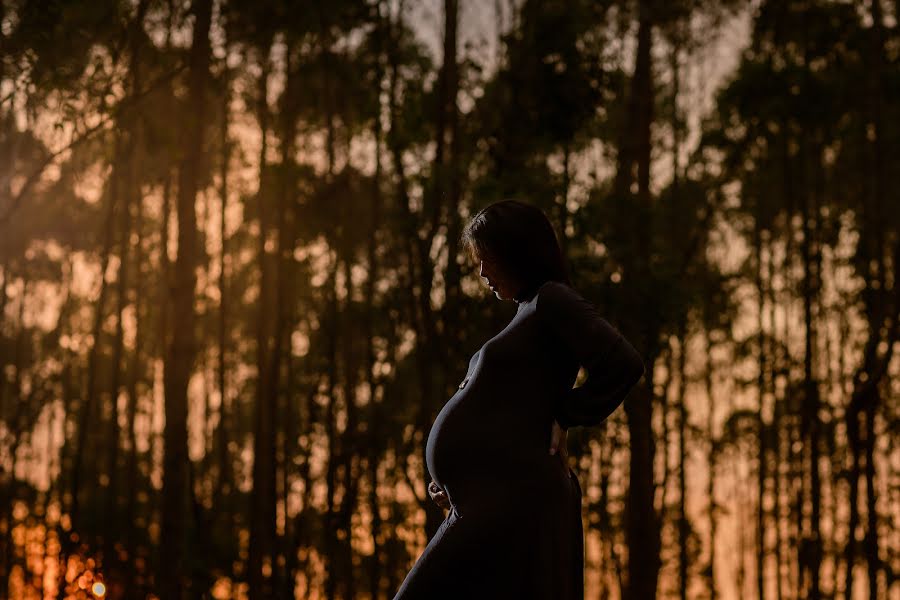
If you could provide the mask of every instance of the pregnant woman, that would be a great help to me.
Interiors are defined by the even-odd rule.
[[[580,483],[567,464],[565,431],[572,426],[597,426],[613,412],[644,374],[644,362],[633,346],[584,298],[570,286],[564,260],[552,226],[541,209],[516,201],[503,201],[488,206],[473,217],[461,237],[497,299],[517,302],[516,314],[504,329],[490,339],[472,356],[458,389],[437,415],[426,444],[426,464],[432,479],[428,493],[449,513],[401,585],[393,600],[502,598],[564,600],[583,598],[584,558]],[[585,382],[573,388],[580,365],[588,373]]]

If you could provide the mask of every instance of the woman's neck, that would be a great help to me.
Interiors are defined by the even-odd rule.
[[[535,284],[525,285],[520,287],[519,291],[515,294],[513,298],[516,303],[520,303],[525,302],[531,299],[541,284],[537,283]]]

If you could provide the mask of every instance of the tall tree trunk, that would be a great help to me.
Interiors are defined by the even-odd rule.
[[[162,193],[163,197],[161,218],[159,224],[159,246],[160,256],[158,290],[157,289],[158,319],[157,335],[155,341],[157,345],[156,355],[162,362],[166,360],[171,337],[172,300],[171,293],[173,280],[172,273],[172,263],[169,256],[170,234],[174,199],[173,184],[174,175],[172,170],[168,170],[164,179]],[[148,454],[148,468],[152,468],[154,461],[154,455],[158,455],[157,447],[164,453],[165,441],[164,427],[154,433],[151,420],[149,440],[150,450]],[[152,504],[160,507],[159,516],[161,525],[162,490],[154,492]],[[148,412],[153,415],[159,412],[155,395],[151,393]],[[163,382],[163,392],[165,389],[165,382]]]
[[[359,418],[356,403],[357,369],[353,346],[354,337],[351,333],[351,317],[354,313],[352,295],[353,290],[349,257],[342,261],[347,294],[342,313],[348,315],[342,320],[345,326],[342,330],[344,372],[342,389],[346,412],[345,429],[342,436],[343,492],[339,508],[335,531],[341,531],[341,564],[345,568],[345,597],[356,598],[356,576],[353,570],[352,551],[352,515],[358,504],[358,494],[360,451],[358,425]],[[353,255],[347,251],[347,257]]]
[[[715,494],[716,471],[719,445],[716,441],[714,425],[715,407],[715,401],[713,393],[713,377],[712,346],[708,329],[704,333],[706,365],[704,376],[707,400],[707,416],[706,429],[709,442],[708,461],[708,474],[707,494],[708,500],[707,517],[709,522],[708,529],[708,540],[709,554],[706,569],[706,577],[710,600],[715,600],[718,596],[715,576],[716,546],[716,541],[718,518],[718,507]]]
[[[310,458],[312,445],[310,440],[312,436],[304,435],[305,441],[301,455],[301,461],[298,467],[298,477],[303,490],[300,496],[300,509],[295,518],[294,537],[296,541],[296,548],[299,552],[300,546],[305,546],[302,561],[297,554],[293,555],[297,560],[296,569],[304,574],[304,579],[308,586],[310,579],[310,570],[309,549],[314,542],[307,533],[307,517],[310,510],[311,486],[310,474],[311,470]],[[299,431],[311,431],[313,418],[312,414],[314,399],[319,389],[320,376],[315,376],[308,389],[299,408],[298,421]],[[289,564],[287,568],[289,573],[294,573]]]
[[[628,582],[624,596],[626,600],[648,600],[656,597],[659,571],[661,566],[659,516],[654,509],[655,485],[653,477],[655,446],[652,425],[653,375],[652,360],[642,386],[638,386],[625,406],[631,442],[631,446],[626,525],[626,537],[629,550]],[[635,66],[628,102],[626,124],[617,165],[615,189],[622,199],[628,197],[632,182],[637,181],[637,210],[632,212],[636,215],[645,214],[650,208],[649,174],[650,170],[650,128],[652,120],[653,94],[651,65],[652,47],[652,8],[649,0],[640,0],[639,5],[639,20]],[[656,326],[652,323],[643,325],[643,338],[649,355],[654,357],[657,335]],[[650,252],[648,224],[639,220],[633,224],[640,239],[639,246],[643,252]],[[646,260],[637,264],[650,264]]]
[[[758,206],[754,222],[755,281],[757,296],[757,344],[758,360],[757,388],[758,398],[757,431],[757,509],[756,544],[756,587],[759,600],[765,600],[765,595],[766,530],[765,505],[768,451],[767,442],[768,429],[765,420],[765,403],[766,379],[768,371],[766,335],[764,327],[765,295],[763,280],[763,246],[761,216],[762,208]]]
[[[810,516],[808,522],[803,516],[803,501],[806,478],[800,468],[800,491],[798,497],[797,515],[801,523],[809,522],[808,532],[800,525],[801,543],[799,547],[801,584],[805,589],[804,595],[811,600],[820,600],[819,584],[821,565],[819,449],[819,432],[821,428],[819,413],[820,402],[818,383],[813,369],[816,332],[813,320],[813,306],[817,296],[818,284],[814,253],[817,242],[813,237],[812,219],[819,220],[817,191],[815,183],[816,174],[821,168],[820,154],[818,150],[820,131],[803,130],[800,137],[801,183],[801,224],[802,230],[801,253],[803,264],[802,288],[804,319],[804,370],[803,401],[800,417],[800,435],[804,449],[808,454]],[[804,88],[809,89],[810,81],[809,61],[810,47],[806,19],[804,19],[802,35],[803,39],[803,74]]]
[[[172,338],[164,369],[165,401],[164,468],[161,538],[160,589],[164,598],[179,598],[189,586],[185,580],[184,547],[185,528],[187,457],[187,389],[196,353],[194,301],[195,295],[197,252],[197,228],[195,206],[203,160],[203,142],[206,86],[209,75],[212,0],[196,0],[191,6],[195,16],[189,60],[189,108],[183,116],[185,153],[179,166],[177,213],[178,217],[178,248],[172,293]]]
[[[842,392],[847,371],[847,362],[846,353],[842,351],[850,342],[850,320],[845,310],[837,310],[835,317],[838,323],[835,349],[836,361],[829,360],[829,364],[835,364],[835,373],[831,381],[833,388]],[[840,565],[843,559],[838,530],[834,527],[830,541],[832,566],[831,571],[831,593],[834,598],[838,598],[838,591],[841,587],[841,572]],[[829,503],[831,507],[830,516],[832,523],[840,523],[847,506],[842,502],[837,501],[841,496],[843,484],[834,477],[830,483],[830,496],[836,500]],[[845,445],[841,451],[832,451],[830,464],[832,473],[842,472],[847,478],[846,458],[849,453]],[[836,281],[839,261],[831,261],[831,279]],[[836,431],[841,421],[835,415],[832,419],[833,427],[832,432]],[[834,441],[830,441],[832,445],[836,445]],[[832,438],[837,436],[832,433]]]
[[[799,443],[796,437],[796,413],[793,396],[795,391],[790,375],[792,360],[789,351],[792,291],[795,287],[792,273],[793,265],[795,231],[793,223],[795,190],[793,174],[795,170],[790,149],[793,142],[790,135],[781,135],[779,146],[781,160],[781,178],[782,196],[786,206],[783,236],[785,240],[784,259],[781,266],[784,280],[784,318],[780,337],[784,352],[779,365],[786,374],[783,395],[779,404],[782,408],[779,414],[779,420],[783,428],[783,433],[779,432],[778,476],[784,479],[783,494],[776,496],[776,523],[784,523],[786,547],[779,568],[786,571],[784,586],[796,596],[797,592],[794,577],[796,563],[792,560],[799,545],[797,530],[799,521],[791,500],[796,488],[795,446]],[[787,118],[782,118],[780,125],[786,133],[791,130]],[[783,434],[785,444],[779,443]],[[782,510],[780,496],[784,497]]]
[[[875,210],[880,219],[875,224],[878,240],[879,264],[884,250],[883,227],[880,217],[888,188],[886,177],[884,137],[888,134],[884,121],[883,99],[887,92],[884,87],[885,69],[885,44],[884,17],[881,0],[870,0],[872,21],[872,39],[871,62],[874,68],[871,78],[871,118],[875,136],[872,142],[874,172],[872,180]],[[878,517],[876,500],[874,451],[875,445],[875,412],[881,404],[881,394],[876,382],[864,408],[865,446],[865,472],[867,512],[867,527],[864,545],[866,553],[870,600],[880,597],[878,575],[883,566],[879,556]],[[897,321],[900,316],[900,283],[897,278],[900,268],[897,263],[900,253],[900,240],[897,240],[892,258],[893,266],[893,295],[895,299],[888,309],[892,315],[893,326],[888,338],[885,365],[889,364],[897,336],[898,326]],[[879,290],[886,290],[884,278],[881,277]]]
[[[258,265],[260,274],[257,313],[257,384],[254,420],[253,467],[253,488],[251,494],[251,502],[248,577],[251,600],[273,597],[270,577],[275,568],[273,555],[275,507],[274,480],[274,411],[270,389],[270,371],[272,329],[271,316],[271,293],[272,287],[269,254],[266,248],[270,229],[270,209],[268,205],[271,194],[268,169],[266,163],[267,142],[269,125],[269,110],[266,92],[269,78],[269,56],[263,56],[264,66],[258,82],[258,116],[262,139],[260,152],[259,187],[256,199],[259,218]],[[270,45],[266,43],[261,46],[267,54]]]
[[[281,469],[281,485],[280,496],[284,518],[284,531],[279,540],[278,551],[284,558],[285,570],[277,570],[281,560],[276,560],[277,554],[273,547],[273,580],[279,582],[279,588],[284,589],[285,581],[289,581],[288,570],[289,556],[297,553],[290,534],[289,499],[293,445],[295,440],[291,374],[292,368],[291,338],[294,327],[293,303],[296,294],[293,282],[297,280],[293,269],[296,233],[295,228],[296,218],[295,211],[297,187],[296,177],[295,142],[297,121],[296,74],[292,65],[292,47],[288,44],[285,51],[286,78],[280,115],[282,173],[279,179],[278,208],[276,219],[277,247],[275,260],[276,280],[274,343],[270,367],[270,402],[273,412],[280,411],[283,430],[280,435],[274,430],[273,441],[281,439],[280,452],[272,445],[272,463]],[[275,471],[270,489],[273,495],[273,506],[276,501]],[[282,385],[282,369],[287,373],[286,385]],[[273,535],[277,535],[277,522],[272,522]]]
[[[119,263],[116,286],[117,301],[116,314],[116,328],[114,338],[111,365],[110,400],[110,414],[107,433],[107,482],[105,498],[105,509],[103,550],[104,564],[108,570],[114,568],[116,561],[113,538],[117,535],[120,529],[118,514],[118,462],[120,443],[120,431],[118,421],[118,395],[121,382],[121,369],[124,339],[124,327],[123,320],[127,302],[129,249],[131,232],[131,217],[130,212],[132,203],[133,175],[131,162],[132,140],[128,138],[123,158],[122,204],[120,214],[120,226]]]
[[[687,451],[686,436],[689,429],[688,414],[686,403],[686,372],[685,368],[687,339],[687,330],[686,323],[681,323],[679,333],[678,376],[679,382],[678,415],[679,430],[678,434],[679,442],[678,452],[679,460],[679,484],[678,527],[679,551],[679,592],[682,600],[687,600],[689,584],[689,569],[690,559],[689,548],[691,529],[687,514],[686,483],[686,469]]]
[[[381,405],[376,399],[377,387],[374,371],[376,360],[374,343],[375,329],[375,284],[378,277],[378,233],[381,226],[383,201],[381,188],[382,180],[382,148],[383,132],[381,122],[382,104],[380,98],[384,76],[383,58],[384,44],[384,18],[382,14],[383,2],[379,0],[376,6],[375,42],[376,48],[376,70],[375,77],[379,93],[379,97],[373,117],[374,157],[374,172],[372,180],[372,221],[370,225],[367,252],[368,274],[365,289],[365,301],[364,324],[366,344],[366,381],[369,403],[367,447],[373,450],[367,458],[369,485],[368,505],[371,516],[371,533],[373,550],[369,575],[369,592],[372,599],[376,600],[380,597],[383,562],[380,535],[382,529],[381,508],[378,495],[379,483],[378,468],[381,461],[380,447],[378,440],[381,435]]]
[[[89,425],[93,416],[97,390],[99,352],[101,347],[102,328],[108,290],[106,275],[113,243],[114,219],[118,201],[117,173],[114,169],[109,178],[108,206],[105,218],[103,245],[101,250],[100,287],[92,328],[92,343],[88,358],[88,368],[86,390],[78,419],[70,491],[71,504],[69,513],[73,531],[78,531],[80,523],[80,510],[79,495],[82,485],[81,481]]]
[[[326,431],[329,449],[326,473],[326,491],[327,495],[323,545],[326,563],[324,588],[327,599],[336,598],[342,578],[348,575],[341,573],[340,554],[341,545],[333,532],[340,517],[335,501],[338,467],[342,464],[344,447],[338,442],[335,424],[336,413],[335,390],[338,384],[338,339],[340,335],[340,322],[336,284],[337,273],[341,265],[341,250],[339,239],[330,244],[331,248],[338,247],[331,253],[333,262],[329,269],[329,277],[326,283],[328,324],[328,403],[326,413]],[[327,165],[325,180],[327,185],[334,181],[336,169],[336,120],[334,112],[334,95],[331,69],[333,57],[330,49],[333,41],[323,14],[319,12],[321,30],[323,34],[321,44],[322,60],[325,67],[322,76],[326,133],[325,138]]]
[[[776,326],[776,308],[778,301],[773,283],[775,275],[774,261],[775,237],[774,232],[769,239],[768,247],[769,259],[767,263],[766,280],[770,283],[767,289],[769,304],[769,319],[772,330],[768,338],[770,342],[769,357],[769,378],[771,382],[773,397],[772,433],[771,438],[774,467],[772,475],[772,522],[774,526],[774,543],[776,600],[782,600],[783,596],[781,572],[782,566],[782,544],[780,520],[781,475],[779,466],[782,462],[781,426],[783,401],[779,397],[778,391],[779,387],[776,383],[777,374],[781,364],[780,358],[781,352],[775,352],[779,347]]]
[[[334,536],[332,532],[333,521],[336,514],[335,503],[335,488],[338,464],[335,419],[335,405],[334,394],[337,376],[337,328],[338,320],[336,284],[336,274],[339,264],[335,258],[329,268],[329,275],[326,285],[327,307],[327,323],[328,351],[328,387],[325,426],[328,443],[328,455],[326,471],[326,506],[325,521],[323,530],[324,540],[323,546],[326,559],[325,586],[326,598],[335,598],[338,581],[335,571],[337,551]]]
[[[678,449],[679,461],[679,499],[678,512],[679,566],[679,593],[681,600],[687,600],[690,581],[689,566],[690,562],[689,547],[689,540],[691,529],[686,507],[686,468],[687,450],[686,437],[688,429],[688,412],[686,404],[686,377],[685,366],[687,338],[687,324],[686,320],[679,324],[679,352],[678,361],[679,389],[678,407],[679,415]],[[679,107],[680,91],[680,61],[681,43],[679,27],[676,23],[672,40],[671,58],[672,90],[671,100],[672,106],[672,180],[671,187],[673,199],[677,202],[681,200],[680,156],[682,141],[682,125]]]
[[[459,336],[449,331],[449,324],[464,322],[460,310],[461,288],[460,289],[461,271],[458,256],[462,226],[459,212],[459,208],[462,198],[463,174],[460,166],[461,154],[460,116],[457,101],[459,89],[459,74],[457,50],[458,42],[457,37],[459,14],[458,0],[445,0],[444,70],[446,80],[445,95],[443,102],[446,115],[447,135],[449,135],[449,151],[445,161],[447,192],[447,233],[448,263],[444,279],[445,303],[442,314],[442,321],[445,325],[444,332],[446,348],[458,348]]]
[[[867,561],[867,569],[869,584],[869,599],[874,600],[885,597],[880,590],[879,572],[883,567],[879,557],[878,518],[875,478],[875,417],[876,407],[881,402],[880,393],[876,390],[873,401],[868,404],[864,412],[865,419],[864,423],[866,435],[865,440],[865,475],[867,528],[864,543]]]
[[[135,502],[138,491],[137,466],[137,452],[136,409],[138,398],[137,387],[144,326],[140,308],[143,297],[142,261],[143,225],[143,201],[141,191],[140,172],[144,142],[144,122],[140,116],[134,116],[129,123],[130,136],[128,152],[128,172],[125,186],[126,206],[134,205],[136,212],[135,228],[136,239],[133,263],[135,282],[134,309],[136,328],[134,346],[128,368],[126,391],[126,416],[128,444],[125,469],[127,491],[124,524],[124,544],[131,567],[124,570],[126,589],[134,589],[135,561],[137,530],[135,522]],[[141,93],[142,79],[141,61],[142,57],[143,23],[150,0],[141,0],[137,7],[135,16],[130,25],[131,63],[130,78],[131,96],[136,97]],[[130,235],[123,240],[130,245]],[[121,325],[122,312],[117,323]]]
[[[228,130],[230,118],[231,86],[231,76],[226,67],[222,105],[222,117],[220,133],[221,154],[220,161],[220,220],[219,235],[220,243],[218,284],[220,299],[218,318],[218,362],[217,377],[220,396],[219,413],[219,420],[216,432],[218,461],[218,487],[221,493],[227,497],[232,492],[233,477],[230,453],[228,448],[230,417],[227,381],[226,373],[227,367],[226,351],[228,340],[227,328],[228,320],[228,293],[226,271],[226,258],[228,251],[228,242],[226,226],[228,203],[228,176],[232,145]],[[230,515],[226,515],[226,522],[230,522]],[[227,62],[227,44],[226,46],[226,64]]]
[[[141,349],[143,345],[145,328],[143,315],[140,309],[142,302],[144,289],[142,268],[143,260],[142,246],[143,242],[143,205],[140,193],[136,196],[137,210],[135,226],[137,237],[135,245],[134,269],[135,277],[135,319],[136,323],[135,340],[128,371],[126,418],[128,425],[128,451],[126,467],[127,492],[125,514],[125,545],[132,567],[126,570],[126,589],[134,589],[135,568],[133,559],[136,552],[137,537],[136,512],[136,499],[139,485],[138,478],[137,425],[136,420],[138,396],[138,382],[143,379]]]

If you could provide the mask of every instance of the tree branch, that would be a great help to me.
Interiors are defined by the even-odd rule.
[[[173,78],[187,67],[183,65],[156,80],[152,85],[143,91],[128,98],[119,103],[115,109],[109,115],[61,148],[48,154],[45,158],[29,175],[17,193],[12,196],[5,211],[0,217],[0,227],[7,224],[35,184],[39,181],[45,171],[58,157],[66,152],[75,148],[90,139],[94,134],[122,116],[127,110],[133,107],[142,99]]]

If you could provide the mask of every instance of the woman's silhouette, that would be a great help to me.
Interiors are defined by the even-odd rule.
[[[516,314],[504,329],[486,342],[472,357],[457,390],[437,415],[426,444],[427,467],[433,480],[428,489],[434,501],[450,511],[399,588],[394,600],[517,598],[566,600],[583,597],[584,558],[580,483],[565,459],[565,431],[568,427],[597,425],[616,409],[644,373],[643,360],[634,348],[592,305],[571,287],[554,229],[540,208],[512,200],[495,203],[476,213],[465,229],[461,238],[497,298],[517,302]],[[581,365],[589,375],[582,385],[572,388]]]

